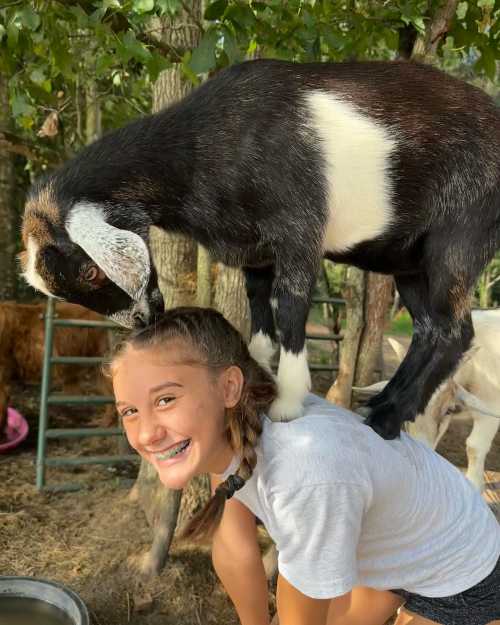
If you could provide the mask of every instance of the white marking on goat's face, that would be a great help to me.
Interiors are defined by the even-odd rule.
[[[101,206],[87,202],[80,202],[71,209],[66,225],[67,232],[71,240],[82,248],[89,257],[103,270],[106,276],[136,301],[140,300],[147,286],[150,276],[150,260],[148,248],[144,240],[133,231],[116,228],[108,223],[106,213]]]
[[[249,351],[252,357],[264,368],[269,371],[271,371],[271,367],[270,365],[271,359],[275,351],[275,348],[270,337],[260,330],[256,334],[252,336],[249,346]]]
[[[118,311],[108,316],[110,320],[121,326],[132,330],[135,326],[133,314],[131,309],[127,310]]]
[[[391,155],[397,143],[393,135],[381,124],[332,94],[314,90],[306,95],[306,101],[311,120],[309,124],[319,138],[325,161],[325,171],[328,193],[329,219],[324,240],[324,250],[332,252],[346,251],[362,241],[370,240],[386,231],[392,220],[394,209],[392,202],[392,185],[389,171]]]
[[[29,235],[27,246],[27,253],[26,268],[23,274],[22,274],[25,279],[32,287],[48,296],[52,296],[52,294],[47,287],[44,280],[36,270],[36,266],[39,247],[36,241]]]
[[[277,377],[278,391],[278,397],[273,403],[269,411],[270,418],[274,421],[290,421],[303,415],[303,402],[306,395],[311,387],[311,380],[307,360],[307,352],[306,348],[298,354],[287,351],[282,346],[280,354],[280,359]]]

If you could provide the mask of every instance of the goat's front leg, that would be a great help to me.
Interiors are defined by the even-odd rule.
[[[317,272],[317,267],[308,270],[299,264],[294,264],[278,273],[274,283],[273,296],[273,301],[275,308],[275,318],[280,340],[280,357],[277,375],[278,397],[273,403],[269,412],[270,418],[274,421],[290,421],[303,415],[303,400],[311,387],[311,380],[307,358],[307,351],[305,343],[306,324]]]
[[[257,268],[244,266],[243,271],[245,277],[247,296],[249,301],[251,316],[251,339],[249,345],[250,355],[262,366],[271,372],[271,360],[276,348],[275,345],[276,337],[273,313],[271,305],[271,299],[275,268],[271,266]]]
[[[418,413],[423,412],[430,398],[439,385],[454,371],[464,353],[470,345],[473,335],[473,328],[467,305],[468,291],[461,282],[460,287],[449,274],[447,283],[443,284],[443,275],[437,285],[430,285],[427,277],[423,274],[395,278],[402,299],[412,316],[414,324],[414,332],[410,348],[400,367],[384,390],[369,402],[370,412],[366,422],[385,439],[398,437],[403,421],[413,421]]]

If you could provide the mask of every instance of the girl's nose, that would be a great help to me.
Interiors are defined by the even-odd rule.
[[[138,440],[140,445],[144,447],[154,448],[155,446],[159,445],[166,435],[166,431],[164,427],[156,421],[153,417],[149,415],[145,418],[141,419],[139,427]]]

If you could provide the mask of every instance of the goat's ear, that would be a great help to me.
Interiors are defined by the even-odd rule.
[[[467,390],[459,384],[457,382],[457,389],[456,396],[457,400],[463,404],[466,409],[471,409],[482,414],[500,419],[500,411],[488,405],[475,395]]]
[[[139,301],[148,283],[150,275],[150,258],[148,248],[141,236],[129,230],[119,229],[107,223],[105,211],[98,205],[87,202],[77,203],[71,210],[66,223],[66,229],[71,240],[82,248],[89,257],[103,270],[107,277],[122,289],[133,299]]]

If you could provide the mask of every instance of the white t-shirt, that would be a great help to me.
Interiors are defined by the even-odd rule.
[[[479,493],[462,475],[459,470],[424,444],[403,433],[400,439],[389,441],[382,439],[355,414],[313,395],[307,395],[304,416],[288,423],[274,422],[263,416],[263,432],[257,447],[257,465],[250,480],[234,496],[244,504],[262,521],[277,547],[279,572],[294,586],[304,594],[313,598],[332,598],[350,591],[356,584],[383,590],[402,589],[429,597],[449,596],[466,590],[486,577],[493,569],[500,555],[500,526]],[[221,477],[225,478],[236,470],[240,461],[236,457]]]

